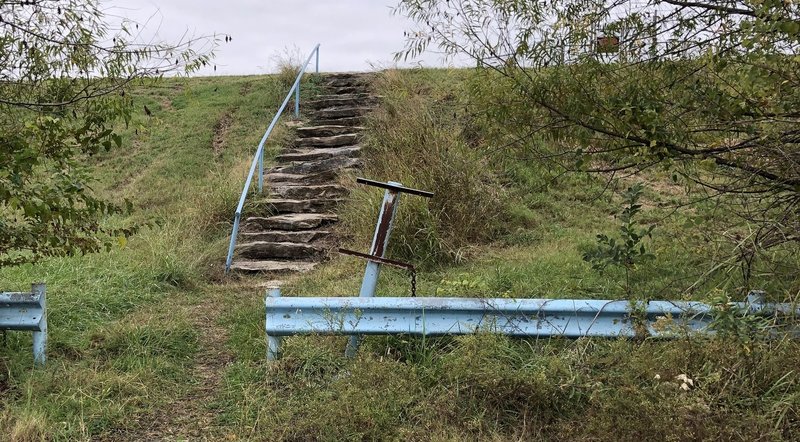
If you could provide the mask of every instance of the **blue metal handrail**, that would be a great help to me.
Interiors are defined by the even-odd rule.
[[[317,44],[311,52],[305,62],[300,66],[300,70],[291,88],[263,136],[254,155],[245,184],[238,203],[234,218],[234,222],[226,262],[225,273],[229,271],[232,262],[239,226],[242,211],[252,180],[257,164],[258,166],[258,189],[259,193],[263,193],[264,165],[264,147],[265,143],[288,103],[293,93],[295,94],[295,105],[294,114],[299,117],[300,90],[300,82],[312,57],[316,55],[316,67],[315,72],[319,74],[319,50],[320,44]]]

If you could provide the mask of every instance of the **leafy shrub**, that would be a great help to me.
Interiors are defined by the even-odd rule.
[[[638,227],[638,221],[634,219],[640,212],[642,207],[639,201],[644,188],[640,182],[627,189],[623,195],[624,206],[619,217],[620,223],[618,236],[614,237],[603,234],[597,234],[597,244],[586,251],[583,256],[584,260],[591,263],[594,270],[603,271],[610,265],[624,269],[625,275],[624,288],[626,295],[631,296],[631,275],[636,269],[638,264],[656,258],[653,254],[648,252],[643,242],[645,237],[651,237],[654,225],[644,228]]]
[[[723,291],[719,290],[714,290],[709,297],[709,302],[712,307],[712,319],[711,326],[718,334],[721,338],[731,340],[741,343],[746,349],[753,338],[760,335],[763,336],[768,327],[768,322],[765,317],[752,314],[745,308],[739,307],[737,303],[733,302],[729,295]]]

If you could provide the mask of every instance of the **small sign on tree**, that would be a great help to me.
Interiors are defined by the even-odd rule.
[[[619,37],[612,35],[597,36],[597,53],[615,53],[619,52]]]

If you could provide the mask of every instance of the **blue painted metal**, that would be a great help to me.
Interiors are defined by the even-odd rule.
[[[47,331],[46,288],[45,283],[32,284],[31,292],[6,292],[0,293],[0,330],[33,331],[33,346],[34,364],[39,365],[44,365],[46,361]]]
[[[466,334],[482,331],[520,337],[563,337],[568,338],[591,337],[630,337],[646,335],[665,338],[681,336],[688,332],[711,333],[712,307],[701,302],[673,301],[632,302],[623,300],[597,300],[446,298],[427,297],[418,298],[396,297],[365,298],[343,297],[301,297],[281,298],[278,293],[266,298],[266,331],[268,336],[277,337],[301,334],[339,334],[344,335],[405,334],[430,336]],[[735,307],[758,315],[800,315],[800,308],[787,304],[765,304],[751,301],[736,303]]]
[[[268,335],[267,360],[273,360],[278,359],[279,355],[282,338],[272,335]],[[268,289],[268,298],[280,298],[280,288],[276,287],[271,287],[273,288]]]
[[[294,113],[295,117],[299,117],[300,113],[299,114],[300,96],[300,86],[299,83],[297,87],[295,90],[295,94]]]
[[[316,71],[319,71],[318,59],[320,46],[318,43],[311,52],[305,62],[301,65],[300,70],[293,84],[260,141],[252,161],[234,216],[234,222],[226,261],[225,272],[227,273],[230,269],[237,238],[241,215],[246,198],[249,191],[256,168],[258,168],[258,192],[263,193],[264,165],[264,147],[265,143],[286,107],[294,92],[296,94],[295,101],[295,115],[299,116],[299,104],[300,100],[299,96],[300,82],[312,57],[316,54],[317,58],[317,62]]]
[[[399,203],[400,193],[394,189],[386,189],[377,222],[369,254],[383,258],[384,259],[394,220]],[[361,288],[359,294],[360,297],[374,297],[380,271],[381,263],[373,261],[368,261],[366,266]],[[352,336],[349,340],[345,353],[348,357],[354,356],[358,348],[360,340],[358,336]],[[402,184],[390,181],[388,184],[398,186],[402,186]]]
[[[387,189],[384,194],[383,200],[370,249],[370,254],[384,259],[399,202],[400,194],[399,192]],[[364,297],[372,297],[374,296],[380,271],[380,264],[369,260],[366,265],[359,296]],[[388,183],[402,187],[402,184],[395,182]]]

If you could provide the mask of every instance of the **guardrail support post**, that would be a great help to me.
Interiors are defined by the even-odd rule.
[[[269,336],[269,333],[267,336],[268,343],[267,354],[267,360],[270,361],[277,360],[279,356],[282,338],[281,337]],[[267,294],[268,297],[277,298],[281,297],[281,292],[279,287],[273,287],[268,289]]]
[[[33,331],[33,346],[34,364],[40,366],[44,366],[46,359],[47,335],[47,320],[46,297],[46,287],[44,283],[34,283],[31,290],[34,295],[40,296],[40,303],[42,307],[42,316],[39,331]]]
[[[27,331],[32,332],[32,338],[33,361],[35,366],[43,366],[46,361],[47,335],[46,287],[44,283],[32,283],[30,292],[0,292],[0,330]]]
[[[394,219],[399,202],[400,192],[392,189],[386,189],[384,195],[383,201],[379,215],[370,251],[370,255],[377,256],[383,258],[385,254],[391,232]],[[374,297],[380,271],[380,263],[372,261],[368,261],[366,267],[359,295],[359,297]],[[362,339],[358,336],[351,336],[345,351],[346,357],[354,357]],[[390,181],[388,184],[402,186],[400,183]]]
[[[759,312],[763,310],[766,302],[766,292],[762,290],[751,290],[746,297],[745,303],[749,312]]]

